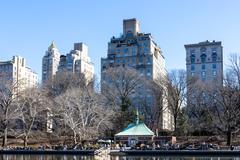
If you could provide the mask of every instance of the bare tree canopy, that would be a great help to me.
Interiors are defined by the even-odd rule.
[[[135,111],[135,107],[139,107],[138,106],[134,106],[133,101],[133,99],[137,97],[139,92],[139,90],[143,85],[143,79],[136,70],[131,68],[125,67],[113,67],[115,68],[110,68],[104,71],[102,75],[101,92],[101,94],[105,97],[105,101],[106,105],[112,106],[115,112],[115,115],[113,115],[113,121],[117,123],[119,125],[115,125],[115,130],[117,131],[121,130],[134,120]]]
[[[188,91],[188,98],[191,98],[191,103],[188,107],[188,111],[191,111],[189,115],[191,120],[191,124],[196,127],[197,125],[202,130],[204,129],[214,133],[222,135],[226,135],[227,139],[227,144],[231,146],[232,138],[232,133],[238,133],[240,129],[240,106],[240,85],[239,80],[240,74],[239,70],[240,66],[239,59],[239,55],[230,55],[230,64],[228,69],[225,75],[223,85],[215,85],[214,82],[210,83],[202,83],[198,80],[194,80],[194,83]]]
[[[181,110],[181,107],[183,107],[185,102],[186,102],[186,74],[185,70],[173,70],[173,71],[169,73],[168,78],[167,85],[166,83],[168,93],[167,96],[169,109],[170,109],[173,115],[174,121],[174,131],[176,132],[178,125],[177,121]]]
[[[235,83],[238,83],[236,84],[239,88],[240,86],[240,55],[238,54],[232,54],[231,56],[230,54],[229,62],[230,60],[229,71],[230,73],[228,74],[233,74],[231,75],[235,78],[231,80],[235,80]]]
[[[68,89],[66,92],[57,97],[56,98],[57,105],[59,114],[62,118],[64,123],[72,130],[73,136],[74,144],[77,144],[77,138],[78,136],[80,140],[85,140],[87,139],[96,137],[100,135],[100,133],[104,131],[104,127],[108,126],[112,123],[109,122],[109,118],[111,114],[111,110],[110,110],[105,106],[102,105],[102,102],[100,96],[91,91],[90,91],[86,89],[82,90],[76,89]]]
[[[93,80],[89,82],[86,81],[84,74],[79,73],[75,73],[64,71],[60,72],[62,73],[56,75],[53,79],[45,83],[44,87],[46,91],[48,91],[49,96],[54,97],[55,97],[65,92],[67,89],[72,88],[82,88],[85,86],[89,86],[93,87]]]
[[[142,85],[142,78],[135,69],[133,69],[125,67],[116,67],[114,68],[110,68],[104,71],[102,79],[103,79],[101,86],[101,93],[108,99],[111,104],[115,106],[115,107],[120,106],[122,111],[128,110],[126,109],[128,108],[127,104],[129,100],[130,102],[131,96],[133,96]]]
[[[0,119],[1,131],[3,135],[3,139],[2,146],[6,148],[7,142],[8,129],[9,129],[11,124],[10,122],[15,119],[19,116],[18,111],[19,111],[19,107],[15,103],[19,93],[19,83],[5,80],[1,79],[0,82]]]
[[[210,90],[213,91],[210,95],[211,95],[213,109],[211,113],[211,116],[214,126],[218,132],[218,133],[222,133],[226,135],[227,137],[227,144],[231,146],[232,138],[232,134],[235,133],[239,132],[240,128],[240,74],[240,56],[236,54],[232,54],[234,55],[231,55],[229,60],[230,64],[227,72],[224,79],[224,85],[217,88]]]
[[[28,88],[18,97],[17,104],[20,108],[19,112],[19,116],[17,125],[21,126],[20,130],[20,134],[22,135],[24,142],[24,146],[26,147],[28,142],[28,138],[30,135],[34,127],[38,131],[42,130],[46,130],[46,128],[44,124],[46,124],[47,118],[46,113],[48,109],[48,103],[49,101],[46,96],[44,92],[38,88]]]

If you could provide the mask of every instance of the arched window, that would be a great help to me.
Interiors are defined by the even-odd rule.
[[[201,57],[201,62],[204,63],[206,62],[206,54],[203,53],[200,57]]]
[[[191,63],[195,63],[195,55],[193,53],[190,58],[191,58]]]
[[[212,56],[212,62],[216,62],[217,60],[217,55],[216,51],[213,51]]]

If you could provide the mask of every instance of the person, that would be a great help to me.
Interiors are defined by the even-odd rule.
[[[143,143],[141,143],[140,147],[142,151],[145,147],[145,144]]]
[[[156,146],[154,142],[153,144],[152,147],[153,145],[153,150],[157,149],[156,148]]]
[[[64,146],[63,150],[67,150],[67,145],[64,145]]]
[[[78,146],[76,144],[73,149],[76,150],[78,149]]]

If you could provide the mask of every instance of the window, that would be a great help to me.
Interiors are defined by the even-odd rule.
[[[107,56],[111,59],[114,59],[115,57],[115,55],[108,54],[110,55]]]
[[[132,58],[132,62],[135,66],[136,62],[136,58]]]
[[[139,57],[139,64],[143,64],[143,57]]]
[[[144,48],[144,53],[148,53],[149,51],[147,47]]]
[[[147,57],[147,64],[152,64],[151,59],[151,57]]]
[[[191,71],[194,71],[195,70],[195,66],[193,65],[191,65]]]
[[[201,74],[203,79],[204,78],[206,77],[206,72],[204,71],[203,70]]]
[[[215,71],[214,69],[212,73],[215,78],[217,74],[216,69]]]
[[[124,48],[124,53],[128,53],[128,48]]]
[[[115,51],[119,54],[120,53],[120,49],[118,49]]]
[[[137,49],[136,48],[132,48],[132,54],[134,57],[137,53],[136,54]]]
[[[204,63],[206,62],[206,54],[204,53],[200,56],[201,58],[201,62]]]
[[[190,58],[191,58],[191,63],[195,63],[195,55],[193,53]]]
[[[215,69],[216,69],[216,64],[212,64],[212,68]]]
[[[147,47],[148,46],[148,42],[143,42],[143,46]]]
[[[202,70],[205,70],[205,64],[202,65]]]
[[[143,76],[144,74],[144,69],[140,69],[140,75]]]
[[[212,54],[212,61],[215,62],[217,61],[217,55],[216,51],[213,51]]]
[[[149,67],[147,70],[147,76],[151,76],[151,69]]]

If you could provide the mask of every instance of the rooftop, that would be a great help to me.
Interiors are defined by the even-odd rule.
[[[53,40],[51,44],[49,47],[49,49],[57,48],[56,47],[55,42]]]
[[[153,132],[143,123],[138,123],[134,124],[131,124],[121,132],[114,135],[117,136],[129,136],[133,135],[138,136],[154,136],[154,132]]]
[[[205,41],[193,44],[189,44],[183,45],[186,47],[184,48],[194,47],[198,47],[212,45],[221,45],[221,41],[217,41],[213,40],[212,42],[207,40]]]
[[[7,65],[12,64],[12,60],[8,61],[0,61],[0,65]]]

